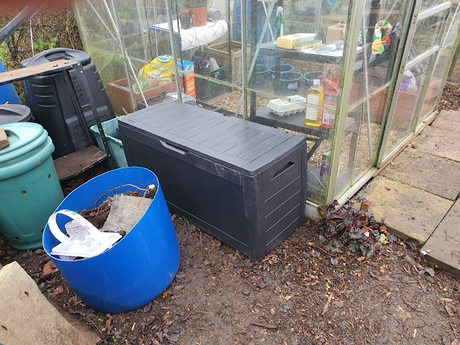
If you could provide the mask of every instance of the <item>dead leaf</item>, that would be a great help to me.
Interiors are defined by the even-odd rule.
[[[171,315],[170,311],[167,311],[163,317],[163,321],[167,320],[170,316]]]
[[[164,332],[160,331],[155,333],[159,339],[160,343],[164,342],[163,341],[163,333]]]
[[[433,277],[435,273],[434,274],[434,269],[432,268],[426,268],[425,271],[427,274],[428,272],[430,276]]]
[[[424,267],[417,263],[414,259],[407,255],[405,255],[405,260],[408,262],[418,270],[424,270]],[[433,273],[434,275],[434,272]]]
[[[79,303],[78,296],[74,296],[72,297],[68,300],[68,304],[69,303],[73,305],[75,305]]]
[[[455,312],[451,305],[447,304],[445,305],[445,309],[447,313],[450,317],[454,317],[455,316]]]
[[[63,291],[63,287],[61,286],[59,286],[55,288],[53,292],[53,295],[56,296],[59,294],[61,294]]]
[[[362,233],[365,233],[369,231],[371,229],[369,227],[365,226],[361,229]]]
[[[162,294],[162,298],[165,299],[167,298],[168,294],[167,290],[166,292],[165,290]]]
[[[107,314],[108,318],[106,321],[105,326],[107,329],[110,327],[112,320],[112,316],[109,314]]]
[[[364,259],[365,261],[365,257],[361,257],[357,259],[357,261],[362,262]]]
[[[451,345],[459,345],[459,343],[458,339],[456,339],[452,341]]]
[[[167,337],[169,341],[173,342],[177,342],[179,339],[179,334],[170,334],[172,335],[168,335]]]
[[[331,301],[333,297],[333,294],[332,291],[328,297],[328,299],[324,306],[322,313],[323,316],[327,311],[330,305]]]
[[[50,261],[44,265],[43,270],[43,275],[45,276],[50,275],[50,274],[58,271],[58,270],[55,265],[54,265],[52,261]]]

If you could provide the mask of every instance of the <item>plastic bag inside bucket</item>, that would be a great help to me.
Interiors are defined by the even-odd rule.
[[[59,256],[62,260],[72,260],[78,257],[88,258],[98,255],[110,248],[122,237],[120,233],[105,233],[100,231],[84,218],[74,211],[64,209],[56,212],[51,215],[48,222],[49,227],[51,232],[61,243],[52,248],[51,254]],[[66,228],[73,230],[66,236],[58,227],[56,220],[58,214],[64,215],[74,220],[77,224]]]

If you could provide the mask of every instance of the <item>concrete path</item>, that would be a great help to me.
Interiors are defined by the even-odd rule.
[[[429,261],[436,263],[439,267],[460,276],[460,203],[458,199],[460,192],[460,111],[442,111],[430,126],[424,129],[420,135],[399,155],[369,183],[358,193],[372,203],[372,210],[377,220],[384,218],[390,230],[402,238],[413,238],[419,241]]]

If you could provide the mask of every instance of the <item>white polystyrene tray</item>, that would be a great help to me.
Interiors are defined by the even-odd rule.
[[[282,99],[274,99],[269,102],[268,106],[272,112],[279,116],[285,116],[296,113],[305,109],[305,105],[300,104],[296,102],[289,101]],[[292,96],[288,96],[287,98],[301,102],[305,103],[306,99],[298,95],[294,95]]]

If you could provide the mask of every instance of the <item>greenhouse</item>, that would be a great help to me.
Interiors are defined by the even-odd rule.
[[[165,94],[176,91],[179,102],[188,102],[207,109],[305,136],[307,143],[307,212],[335,199],[342,203],[346,201],[395,156],[413,136],[422,129],[434,114],[458,43],[459,1],[417,0],[359,0],[355,1],[335,0],[226,1],[186,0],[128,0],[123,2],[104,0],[87,0],[75,3],[75,10],[85,49],[95,63],[103,81],[116,115],[128,114],[162,101]],[[320,86],[321,96],[313,96],[312,89]]]

